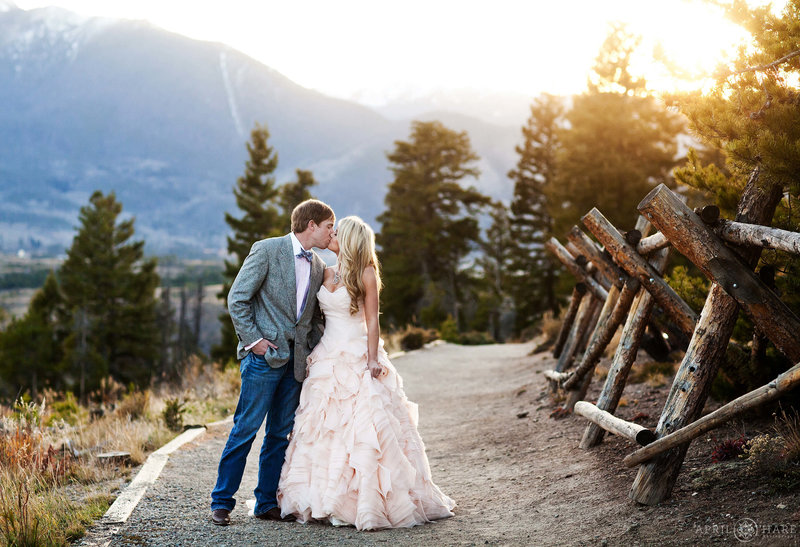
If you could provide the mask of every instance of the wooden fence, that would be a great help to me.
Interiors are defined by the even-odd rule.
[[[607,430],[643,446],[622,460],[627,467],[640,466],[629,496],[641,504],[654,505],[670,496],[691,440],[744,411],[774,399],[800,383],[800,321],[775,293],[769,273],[753,271],[764,247],[800,254],[800,234],[767,227],[782,196],[779,184],[759,183],[759,170],[754,170],[740,200],[735,221],[719,220],[719,208],[709,206],[693,211],[678,196],[662,184],[649,193],[637,206],[641,215],[634,230],[622,234],[595,208],[581,219],[600,244],[596,243],[576,226],[569,233],[566,247],[553,237],[546,245],[578,280],[553,351],[557,362],[554,370],[544,371],[554,389],[560,386],[567,392],[561,413],[575,412],[589,420],[579,446],[586,450],[600,443]],[[690,340],[657,425],[654,431],[613,416],[656,304]],[[714,379],[725,355],[739,309],[745,310],[758,330],[796,364],[770,383],[734,400],[708,415],[700,417]],[[662,278],[671,247],[689,259],[713,282],[699,317]],[[621,324],[623,330],[597,404],[584,401],[595,367]]]

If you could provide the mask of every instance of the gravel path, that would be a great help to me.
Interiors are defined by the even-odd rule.
[[[230,426],[214,429],[173,453],[157,483],[149,489],[125,525],[118,528],[94,527],[81,545],[133,545],[162,546],[185,545],[398,545],[421,546],[477,545],[682,545],[736,544],[731,531],[739,518],[750,517],[760,522],[789,522],[789,514],[773,508],[797,506],[790,493],[780,496],[750,492],[737,486],[722,494],[715,488],[698,487],[692,475],[707,464],[710,441],[693,443],[672,497],[656,507],[639,506],[627,498],[636,470],[621,467],[622,457],[633,450],[628,441],[612,435],[591,451],[580,450],[577,446],[586,423],[579,415],[556,421],[548,417],[553,407],[542,370],[553,367],[554,361],[548,352],[530,356],[532,343],[467,347],[443,344],[402,355],[393,361],[405,382],[406,393],[420,408],[420,432],[426,444],[434,481],[458,503],[454,517],[415,528],[365,532],[319,524],[275,523],[248,518],[245,501],[254,496],[259,439],[253,447],[230,526],[218,528],[209,522],[210,493],[216,478],[216,469]],[[641,411],[657,419],[669,388],[653,389],[638,383],[625,391],[632,402],[620,412],[627,419]],[[761,538],[750,545],[798,544],[799,533],[784,538]],[[595,381],[586,399],[593,400],[602,384]]]
[[[420,432],[426,445],[434,481],[459,504],[455,517],[415,528],[358,533],[354,528],[263,522],[247,516],[246,500],[251,498],[256,479],[259,439],[253,444],[230,527],[217,527],[208,522],[210,496],[216,477],[216,469],[230,426],[210,430],[196,442],[186,445],[173,454],[155,485],[149,489],[124,526],[111,529],[95,528],[83,540],[82,545],[104,545],[111,539],[111,545],[316,545],[320,544],[397,545],[442,545],[495,543],[509,538],[499,537],[493,525],[499,508],[482,507],[472,500],[488,501],[495,482],[506,474],[505,480],[515,481],[509,468],[486,472],[495,448],[482,446],[481,439],[487,436],[479,417],[492,412],[491,405],[480,404],[505,394],[506,376],[510,366],[516,369],[531,349],[531,344],[468,347],[444,344],[399,356],[392,361],[404,379],[406,394],[420,406]],[[519,385],[519,377],[512,383]]]

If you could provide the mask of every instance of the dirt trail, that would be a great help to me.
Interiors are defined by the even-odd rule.
[[[576,448],[586,421],[575,415],[559,421],[548,418],[552,406],[541,371],[554,366],[549,354],[529,355],[533,344],[514,344],[468,347],[444,344],[399,356],[393,361],[405,382],[406,393],[420,408],[420,432],[426,444],[434,481],[459,504],[454,518],[410,529],[364,532],[330,526],[269,523],[246,517],[245,499],[251,498],[257,471],[257,442],[251,454],[230,527],[223,528],[208,524],[209,498],[228,428],[209,433],[174,454],[158,481],[147,493],[125,526],[117,530],[94,530],[84,544],[103,544],[103,536],[116,545],[601,545],[737,544],[733,531],[740,519],[750,517],[760,524],[797,522],[796,504],[791,497],[760,496],[735,489],[722,497],[710,489],[693,489],[691,470],[708,456],[699,454],[709,446],[695,442],[672,498],[658,507],[644,507],[629,501],[627,494],[637,470],[621,467],[622,457],[633,450],[627,441],[611,436],[597,449],[585,451]],[[635,412],[647,412],[656,420],[663,404],[665,389],[655,390],[642,385],[630,395],[637,398]],[[750,544],[796,544],[800,542],[800,527],[794,533],[755,538]],[[790,510],[774,510],[776,504],[788,504]]]

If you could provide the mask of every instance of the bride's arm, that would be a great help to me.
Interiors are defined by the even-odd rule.
[[[377,359],[378,347],[380,335],[379,316],[379,303],[378,286],[374,268],[367,265],[361,277],[365,287],[365,292],[364,305],[368,339],[368,367],[373,378],[377,378],[381,374],[383,370]]]

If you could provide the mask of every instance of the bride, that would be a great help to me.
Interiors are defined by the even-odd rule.
[[[282,516],[293,515],[301,522],[327,521],[335,525],[353,525],[360,530],[413,526],[453,515],[454,502],[433,483],[425,449],[417,430],[417,406],[406,399],[401,378],[387,357],[379,331],[379,294],[381,283],[373,230],[358,217],[350,216],[341,220],[328,248],[338,255],[338,268],[328,268],[318,298],[326,320],[324,336],[308,358],[307,372],[278,488],[278,500]]]

